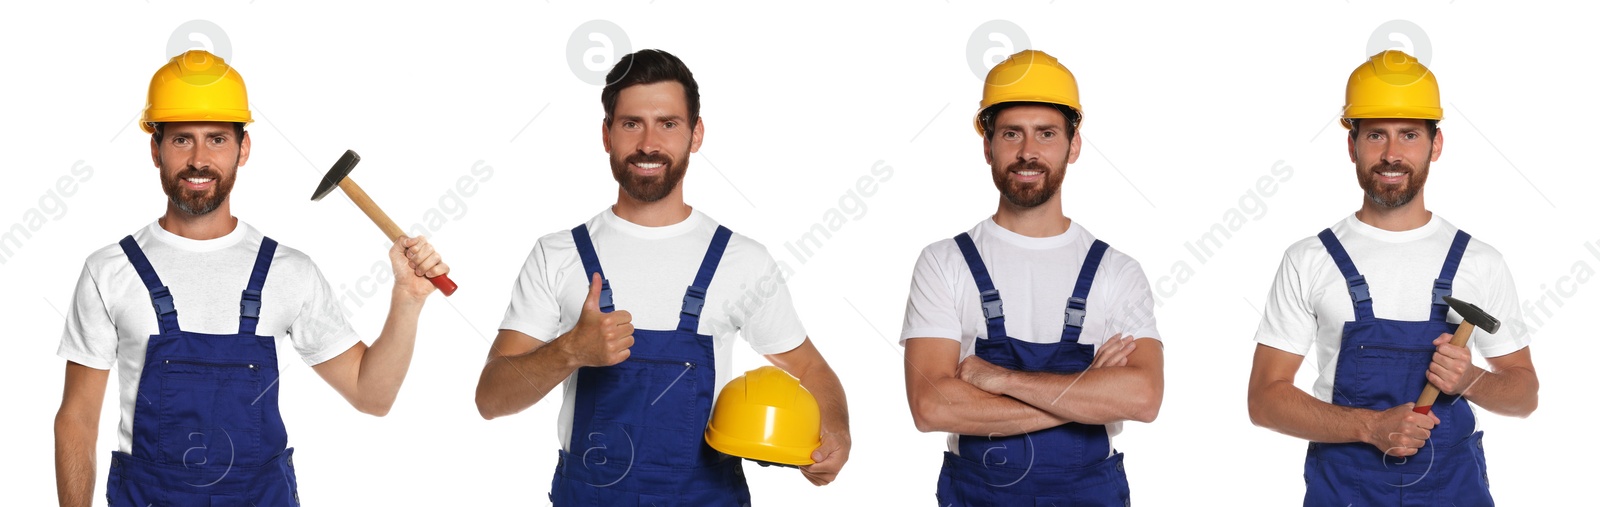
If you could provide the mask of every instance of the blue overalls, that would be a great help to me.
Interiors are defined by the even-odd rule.
[[[989,505],[1122,506],[1129,505],[1129,489],[1121,453],[1113,454],[1106,426],[1070,423],[1043,430],[1006,437],[963,435],[958,437],[959,455],[946,452],[936,491],[940,507]],[[1094,346],[1078,342],[1085,319],[1087,298],[1097,270],[1108,245],[1098,239],[1090,246],[1066,309],[1062,334],[1058,343],[1032,343],[1007,336],[1001,299],[970,236],[964,232],[955,239],[978,287],[987,327],[987,338],[976,340],[975,356],[1010,370],[1071,374],[1087,370],[1094,358]]]
[[[261,302],[261,291],[278,243],[264,237],[247,286],[242,295],[239,332],[228,336],[181,331],[172,297],[131,235],[119,243],[148,290],[156,312],[160,333],[150,336],[138,388],[132,435],[131,453],[113,452],[107,487],[108,503],[113,506],[288,506],[299,505],[291,455],[279,409],[276,385],[279,375],[274,336],[256,336]]]
[[[739,459],[720,453],[703,442],[711,410],[716,378],[713,337],[697,332],[706,294],[732,233],[719,225],[693,282],[684,296],[679,324],[675,330],[635,330],[629,359],[609,367],[583,367],[578,370],[572,427],[567,449],[560,454],[550,496],[554,506],[748,506],[751,500]],[[602,276],[601,311],[612,312],[612,295],[585,225],[580,225],[571,231],[588,280],[596,273]]]
[[[1476,432],[1473,410],[1458,397],[1441,394],[1431,409],[1440,421],[1419,453],[1406,458],[1391,457],[1368,443],[1310,443],[1305,463],[1306,506],[1448,506],[1465,507],[1492,506],[1485,469],[1481,432]],[[1451,294],[1452,282],[1471,235],[1457,231],[1435,284],[1429,321],[1399,321],[1375,318],[1367,283],[1331,230],[1324,230],[1318,235],[1346,281],[1355,310],[1355,320],[1344,324],[1332,398],[1335,405],[1381,410],[1416,401],[1426,382],[1425,373],[1437,348],[1432,343],[1441,333],[1454,333],[1456,325],[1447,323],[1448,304],[1442,298]]]

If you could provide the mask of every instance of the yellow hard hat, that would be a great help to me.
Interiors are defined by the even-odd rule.
[[[986,77],[979,109],[974,118],[974,124],[980,135],[985,135],[981,120],[984,111],[997,104],[1012,102],[1034,102],[1054,104],[1068,107],[1074,110],[1081,120],[1082,114],[1077,83],[1073,74],[1055,58],[1045,52],[1034,50],[1025,50],[1012,55],[992,68]]]
[[[726,384],[716,400],[704,439],[712,448],[727,454],[763,462],[799,466],[814,464],[810,454],[820,446],[820,411],[816,398],[794,377],[775,366],[765,366],[749,371]]]
[[[154,131],[153,123],[193,121],[205,121],[250,123],[252,119],[248,105],[245,85],[241,76],[221,58],[203,50],[191,50],[173,58],[152,76],[148,92],[148,100],[140,121],[140,126],[147,134]]]
[[[1346,129],[1352,128],[1351,119],[1389,118],[1443,120],[1438,84],[1435,75],[1417,59],[1399,50],[1386,50],[1371,57],[1352,72],[1348,81],[1342,122]]]

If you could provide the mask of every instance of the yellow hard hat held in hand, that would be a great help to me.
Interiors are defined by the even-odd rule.
[[[250,123],[252,119],[248,105],[245,85],[241,76],[221,58],[203,50],[191,50],[173,58],[152,76],[148,92],[148,100],[141,117],[140,126],[145,133],[153,133],[155,123],[195,121]]]
[[[767,464],[802,466],[814,464],[811,453],[820,446],[820,411],[816,398],[790,374],[774,366],[764,366],[749,371],[726,384],[717,398],[705,435],[705,442],[717,451]]]
[[[1341,121],[1347,129],[1352,128],[1351,119],[1397,118],[1402,119],[1443,120],[1438,84],[1435,75],[1417,59],[1406,53],[1396,50],[1386,50],[1371,57],[1352,72],[1348,80],[1344,110]]]

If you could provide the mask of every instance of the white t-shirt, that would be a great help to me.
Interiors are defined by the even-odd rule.
[[[623,220],[609,208],[586,223],[603,273],[609,282],[615,309],[629,311],[636,330],[676,330],[684,294],[698,272],[718,223],[696,210],[683,222],[661,227],[646,227]],[[713,336],[717,393],[733,377],[732,346],[736,335],[742,335],[756,353],[766,355],[784,353],[802,344],[807,337],[775,260],[762,245],[736,232],[731,237],[708,290],[698,333]],[[501,329],[517,331],[547,343],[574,328],[591,285],[568,229],[542,236],[530,253],[515,284]],[[564,382],[564,399],[557,425],[560,444],[564,449],[570,440],[577,381],[575,373]]]
[[[1344,277],[1320,240],[1314,235],[1288,247],[1268,297],[1255,342],[1302,356],[1315,349],[1319,374],[1313,386],[1313,396],[1330,404],[1344,324],[1355,319],[1355,311]],[[1422,322],[1430,319],[1433,286],[1458,229],[1435,214],[1426,225],[1409,231],[1386,231],[1361,222],[1353,214],[1331,228],[1368,285],[1374,318]],[[1452,296],[1476,305],[1507,324],[1523,321],[1513,280],[1501,253],[1474,236],[1465,250],[1452,286]],[[1497,357],[1528,347],[1531,338],[1521,325],[1503,325],[1495,335],[1476,328],[1468,344],[1482,357]],[[1451,309],[1445,320],[1459,324],[1461,317]]]
[[[1059,343],[1066,309],[1088,250],[1096,238],[1075,220],[1063,234],[1044,238],[1027,237],[1005,229],[989,218],[968,231],[1002,300],[1007,334],[1012,338],[1035,343]],[[987,322],[983,316],[978,288],[954,238],[937,241],[922,250],[913,274],[900,343],[913,338],[945,338],[962,342],[961,360],[973,353],[977,338],[987,338]],[[1105,252],[1086,300],[1086,316],[1078,343],[1098,346],[1117,333],[1160,340],[1154,314],[1154,300],[1146,277],[1137,261],[1112,247]],[[1120,433],[1121,422],[1107,425],[1110,436]],[[950,452],[957,452],[957,434],[949,437]]]
[[[108,370],[117,365],[120,394],[119,451],[130,452],[137,393],[149,337],[161,332],[148,290],[119,244],[113,244],[96,251],[86,259],[57,353],[61,358],[92,368]],[[232,232],[218,239],[194,240],[175,235],[154,222],[132,234],[172,297],[181,331],[214,334],[236,334],[239,330],[241,292],[247,287],[263,235],[241,220]],[[305,363],[315,365],[341,354],[360,340],[339,307],[330,287],[310,258],[301,252],[279,244],[263,286],[257,334],[290,341]],[[285,357],[278,357],[280,371],[288,365]]]

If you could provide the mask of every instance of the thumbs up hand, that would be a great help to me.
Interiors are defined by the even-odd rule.
[[[630,354],[630,347],[634,344],[632,318],[629,312],[620,310],[607,313],[601,311],[600,304],[602,282],[600,274],[592,274],[590,289],[583,304],[578,321],[574,328],[563,336],[566,347],[577,366],[610,366],[626,360]]]

